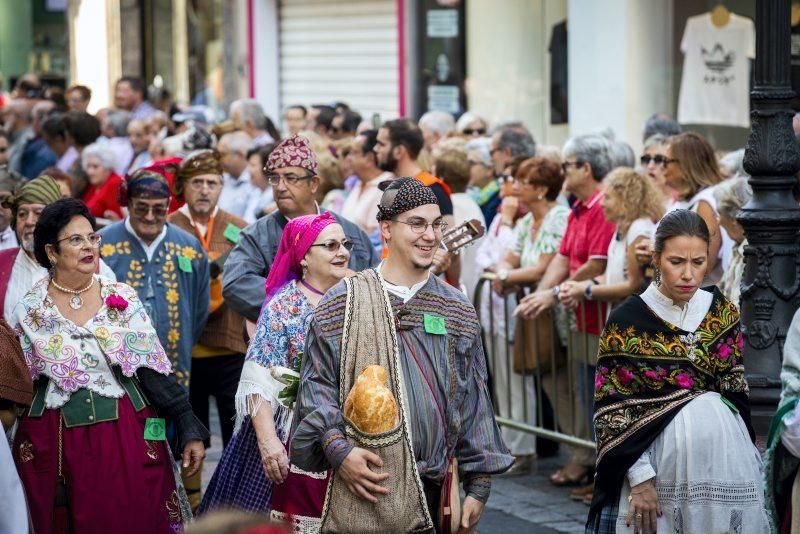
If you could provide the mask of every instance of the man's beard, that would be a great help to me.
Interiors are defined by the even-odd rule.
[[[24,251],[31,253],[34,251],[34,238],[30,238],[26,239],[24,237],[21,241],[21,245]]]
[[[433,262],[428,263],[430,264],[425,265],[418,263],[417,262],[412,260],[412,265],[415,269],[422,270],[428,270],[433,266]]]
[[[387,156],[386,162],[378,162],[378,165],[381,170],[393,173],[396,171],[397,165],[397,159],[392,156],[391,151]]]

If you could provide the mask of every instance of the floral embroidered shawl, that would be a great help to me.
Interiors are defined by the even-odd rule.
[[[687,332],[663,320],[652,311],[639,296],[632,296],[613,311],[600,338],[595,380],[595,426],[598,450],[594,498],[586,531],[596,530],[603,505],[616,505],[627,471],[679,411],[690,401],[708,391],[717,391],[738,410],[751,433],[748,393],[741,353],[744,341],[740,328],[738,309],[722,295],[718,288],[713,288],[713,299],[708,312],[695,332]]]
[[[63,317],[47,292],[50,277],[44,277],[26,294],[14,310],[15,329],[19,337],[27,365],[34,380],[44,374],[62,391],[69,393],[85,388],[107,397],[122,397],[123,391],[118,386],[105,380],[102,371],[106,366],[99,363],[104,358],[108,364],[119,366],[125,376],[132,376],[139,367],[147,367],[165,375],[171,372],[170,363],[159,341],[155,330],[135,290],[126,284],[114,282],[103,277],[98,277],[103,303],[96,315],[82,327]],[[127,302],[127,306],[121,305],[120,297]]]

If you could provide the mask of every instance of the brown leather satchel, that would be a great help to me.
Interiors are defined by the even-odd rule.
[[[513,371],[520,374],[530,374],[538,370],[543,373],[552,370],[552,353],[554,340],[553,315],[551,310],[546,310],[534,319],[526,320],[520,317],[516,320],[515,335],[513,347]],[[558,363],[559,358],[557,353],[556,362]]]

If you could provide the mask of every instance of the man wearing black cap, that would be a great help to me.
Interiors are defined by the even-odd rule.
[[[490,475],[506,471],[513,463],[493,417],[478,318],[467,297],[429,272],[446,227],[434,192],[415,178],[401,178],[380,185],[384,189],[377,218],[390,255],[375,269],[366,270],[330,289],[316,308],[306,342],[306,351],[297,399],[291,455],[300,469],[318,471],[334,468],[322,527],[335,531],[427,531],[441,528],[454,508],[451,499],[458,500],[458,488],[452,483],[454,470],[460,477],[467,496],[460,512],[451,514],[458,528],[473,529],[480,518],[491,487]],[[361,370],[374,365],[383,367],[390,379],[387,385],[397,403],[399,424],[390,420],[390,431],[380,436],[380,443],[368,451],[350,419],[344,419],[345,401]],[[346,513],[364,505],[360,501],[372,503],[365,514]]]

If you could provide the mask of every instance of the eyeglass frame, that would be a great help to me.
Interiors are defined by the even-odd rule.
[[[448,226],[448,223],[440,218],[440,219],[429,222],[422,220],[425,222],[417,222],[413,223],[396,219],[390,219],[391,221],[407,225],[412,232],[418,235],[424,235],[426,232],[429,225],[436,235],[436,232],[443,233]],[[423,230],[419,231],[414,229],[415,226],[419,227],[424,225]]]
[[[97,233],[93,233],[88,236],[79,234],[73,234],[67,237],[60,239],[56,240],[56,243],[59,243],[63,241],[71,240],[74,238],[80,238],[81,242],[78,244],[74,244],[70,242],[69,244],[75,248],[80,248],[83,244],[88,243],[91,248],[98,248],[102,240],[102,236]],[[92,243],[92,238],[96,238],[96,243]]]
[[[274,172],[268,172],[266,168],[264,168],[265,173],[264,177],[271,186],[278,186],[282,180],[288,185],[295,186],[302,180],[306,180],[309,181],[318,175],[311,173],[304,176],[297,176],[290,174],[285,176]],[[276,177],[277,175],[278,179],[273,181],[273,177]],[[292,178],[288,179],[290,175]]]
[[[337,253],[343,246],[348,252],[353,249],[355,243],[351,239],[346,238],[340,241],[333,239],[328,240],[322,243],[315,243],[310,245],[310,247],[324,247],[327,252],[332,253]],[[332,247],[335,243],[337,246],[334,250]]]
[[[588,162],[581,160],[575,160],[574,162],[568,161],[564,161],[561,165],[562,171],[566,173],[568,169],[571,166],[575,166],[576,168],[580,168]]]

